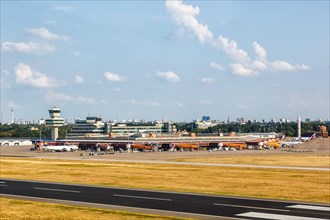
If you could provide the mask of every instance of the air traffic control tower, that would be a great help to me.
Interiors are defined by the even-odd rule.
[[[54,107],[54,108],[49,110],[50,118],[46,119],[46,127],[52,128],[51,129],[51,137],[52,141],[56,141],[58,137],[58,127],[60,127],[64,125],[64,119],[59,117],[61,116],[60,115],[61,109]]]

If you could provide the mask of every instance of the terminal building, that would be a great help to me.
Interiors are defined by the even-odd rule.
[[[85,137],[89,138],[98,137],[107,137],[130,136],[134,135],[137,136],[143,134],[153,134],[176,133],[177,131],[176,127],[172,122],[161,123],[147,124],[143,125],[139,124],[127,124],[121,123],[117,124],[108,122],[103,122],[101,117],[89,117],[84,120],[79,119],[75,120],[75,124],[72,127],[71,131],[67,134],[67,138],[74,139],[72,138]]]
[[[108,135],[110,131],[111,124],[106,122],[103,122],[101,117],[92,117],[88,116],[85,120],[80,119],[76,119],[74,124],[71,130],[67,135],[67,138],[88,137],[97,137],[108,136]]]
[[[117,124],[112,126],[110,131],[112,135],[117,136],[124,136],[122,135],[128,136],[146,133],[153,134],[172,133],[176,133],[177,131],[176,127],[173,123],[169,122],[165,122],[167,123],[157,123],[148,125],[128,124],[130,125],[124,124]]]

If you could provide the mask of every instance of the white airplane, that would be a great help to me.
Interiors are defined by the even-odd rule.
[[[43,148],[48,151],[64,152],[71,151],[75,151],[79,149],[78,146],[74,145],[57,145],[53,146],[44,146]]]
[[[295,145],[304,143],[300,141],[286,141],[284,142],[280,142],[280,148],[285,147],[295,147]]]
[[[309,137],[300,137],[300,141],[304,141],[303,142],[312,140],[316,138],[316,134],[314,131],[313,135],[312,135]]]
[[[290,141],[280,142],[280,147],[293,147],[298,144],[300,144],[304,142],[312,140],[316,138],[316,133],[314,132],[312,136],[308,137],[302,137],[294,139],[297,141]]]

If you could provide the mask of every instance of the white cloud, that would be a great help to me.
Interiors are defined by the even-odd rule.
[[[182,0],[175,1],[167,0],[166,3],[166,7],[174,21],[178,26],[187,29],[195,35],[201,43],[208,43],[212,47],[218,48],[225,52],[232,61],[230,65],[233,73],[234,74],[242,76],[254,76],[267,71],[275,72],[282,71],[310,70],[310,67],[304,64],[293,65],[286,61],[279,60],[271,61],[267,61],[267,51],[256,42],[253,42],[252,47],[253,45],[256,56],[256,60],[251,60],[248,53],[242,49],[238,48],[237,42],[229,39],[220,35],[217,39],[213,39],[213,33],[209,30],[207,25],[204,25],[199,22],[196,17],[198,16],[200,11],[198,7],[194,7],[183,3]]]
[[[201,82],[210,84],[211,83],[215,82],[215,79],[211,77],[204,77],[206,78],[202,78],[201,81]]]
[[[215,42],[215,46],[220,47],[233,61],[241,63],[248,63],[250,60],[249,56],[248,58],[248,53],[241,49],[239,49],[236,41],[232,40],[229,39],[220,35],[216,41]]]
[[[246,76],[252,76],[257,75],[257,72],[252,69],[245,67],[243,64],[239,63],[231,63],[230,66],[232,68],[233,72],[235,75]]]
[[[10,75],[9,71],[5,70],[2,70],[1,73],[0,87],[3,89],[10,89],[11,87],[10,82],[9,84],[8,79]]]
[[[116,74],[109,72],[105,72],[104,75],[109,81],[118,81],[116,82],[125,81],[126,79],[126,77]]]
[[[208,65],[215,70],[219,71],[223,71],[224,69],[221,65],[216,63],[217,62],[212,61],[214,62],[212,62]]]
[[[296,67],[285,61],[273,61],[275,62],[270,62],[269,65],[274,71],[278,71],[276,70],[282,71],[280,70],[287,71],[292,71],[296,70]]]
[[[2,49],[5,51],[16,51],[22,53],[27,53],[40,55],[45,54],[51,53],[55,51],[55,47],[52,45],[42,43],[26,42],[4,42],[2,45]]]
[[[198,7],[194,7],[190,5],[182,4],[182,1],[177,1],[167,0],[166,2],[166,6],[169,12],[170,12],[173,19],[179,26],[182,26],[193,32],[198,38],[201,43],[208,42],[206,41],[210,41],[213,39],[213,35],[208,29],[207,25],[203,25],[199,23],[195,17],[199,14],[200,11]]]
[[[49,102],[58,101],[71,101],[72,99],[72,97],[63,93],[49,92],[46,94],[46,98]]]
[[[78,96],[75,100],[76,103],[79,104],[83,104],[94,105],[96,102],[94,99],[82,96]]]
[[[84,78],[83,77],[79,75],[75,75],[75,82],[79,84],[83,84],[84,82]]]
[[[64,83],[57,80],[42,73],[32,70],[30,66],[23,63],[20,63],[16,65],[15,70],[16,78],[16,82],[19,83],[29,85],[33,87],[42,88],[47,88],[56,87]]]
[[[303,64],[300,64],[296,65],[296,68],[300,70],[309,70],[312,68],[310,66]]]
[[[170,71],[165,72],[157,71],[155,75],[160,78],[168,81],[174,82],[178,82],[180,81],[180,77],[176,74],[174,72]]]
[[[211,105],[215,104],[214,101],[210,100],[201,100],[200,99],[199,104],[204,105]]]
[[[257,55],[257,59],[260,60],[265,61],[267,56],[267,54],[265,50],[256,42],[253,42],[253,46],[256,54]]]
[[[62,93],[58,93],[51,91],[50,91],[45,96],[48,102],[60,101],[64,102],[68,102],[76,104],[92,105],[96,104],[96,101],[92,98],[81,96],[73,97],[69,95]],[[105,100],[101,100],[101,103],[106,104],[107,104],[107,101]]]
[[[119,88],[115,88],[114,91],[119,93],[123,91]]]
[[[57,40],[66,42],[70,40],[70,37],[65,35],[59,35],[51,32],[47,29],[43,27],[39,28],[35,28],[25,29],[25,31],[31,34],[41,38],[45,40],[51,41],[52,40]]]

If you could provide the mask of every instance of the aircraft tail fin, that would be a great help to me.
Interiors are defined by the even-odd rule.
[[[316,138],[316,132],[312,133],[314,134],[308,139],[311,140],[312,140]]]

